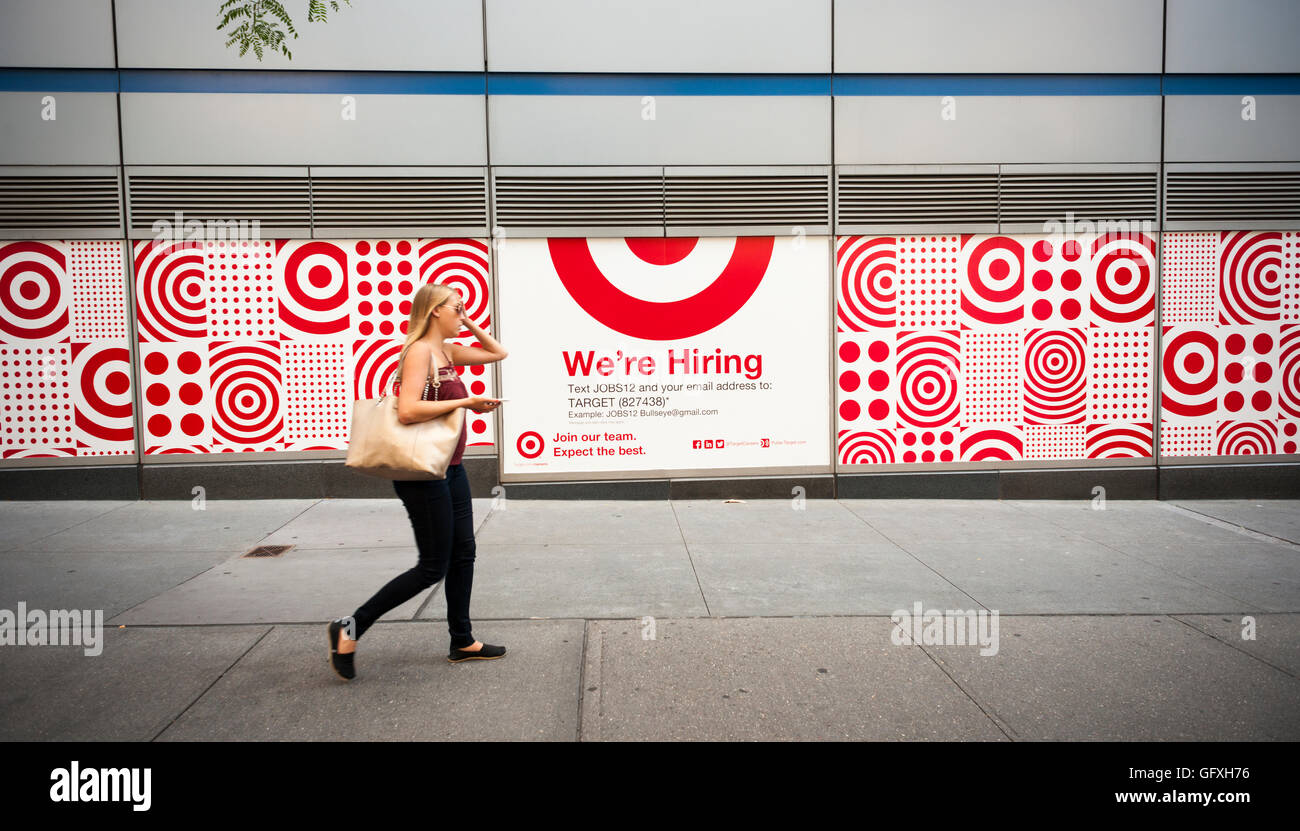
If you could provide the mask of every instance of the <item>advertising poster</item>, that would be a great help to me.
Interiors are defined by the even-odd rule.
[[[741,469],[763,472],[825,472],[830,466],[829,313],[829,245],[826,237],[766,237],[726,238],[632,238],[507,240],[498,247],[499,315],[509,357],[501,363],[503,475],[518,481],[590,477],[582,475],[632,471],[700,474]]]

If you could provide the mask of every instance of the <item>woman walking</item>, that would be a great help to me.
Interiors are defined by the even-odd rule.
[[[506,648],[479,642],[472,634],[469,610],[476,549],[470,489],[462,461],[466,438],[463,424],[458,445],[451,459],[445,479],[406,481],[396,480],[392,483],[411,521],[418,550],[417,566],[393,578],[350,617],[333,620],[328,626],[331,666],[344,680],[355,677],[354,658],[357,642],[370,626],[384,614],[445,577],[447,620],[451,641],[448,661],[484,660],[503,657]],[[501,401],[481,396],[469,396],[454,366],[496,362],[508,356],[505,349],[467,317],[460,295],[448,286],[431,283],[421,285],[412,298],[408,331],[401,359],[398,419],[408,424],[434,419],[462,406],[482,414],[493,412]],[[473,348],[447,342],[459,334],[466,326],[485,348]],[[433,383],[427,398],[421,398],[427,378],[436,374],[439,384],[435,402]]]

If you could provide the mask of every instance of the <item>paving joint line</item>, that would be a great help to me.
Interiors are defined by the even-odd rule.
[[[945,667],[940,661],[921,644],[913,643],[916,647],[932,661],[940,671],[944,673],[950,680],[985,716],[1009,741],[1014,742],[1019,741],[1007,731],[1016,732],[1007,724],[1004,730],[1002,721],[989,712]]]
[[[275,625],[270,625],[257,639],[238,656],[179,713],[174,716],[162,729],[148,741],[155,742],[182,717],[223,678],[253,649],[275,629]]]
[[[1173,511],[1213,526],[1228,530],[1258,541],[1282,545],[1296,552],[1300,552],[1300,545],[1288,539],[1265,533],[1200,512],[1190,508],[1165,501],[1159,503],[1167,510]]]
[[[1181,615],[1166,615],[1170,618],[1192,629],[1199,634],[1220,642],[1231,648],[1236,650],[1249,657],[1275,669],[1292,678],[1297,678],[1296,674],[1285,668],[1277,665],[1265,658],[1249,651],[1208,631],[1202,629],[1183,619]]]

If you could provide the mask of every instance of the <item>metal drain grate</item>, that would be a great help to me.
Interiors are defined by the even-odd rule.
[[[244,558],[277,557],[293,547],[292,545],[263,545],[255,548],[243,555]]]

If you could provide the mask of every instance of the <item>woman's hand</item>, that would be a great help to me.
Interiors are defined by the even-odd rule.
[[[493,412],[501,403],[501,400],[482,396],[471,396],[466,399],[467,403],[463,406],[480,414],[485,414]]]

